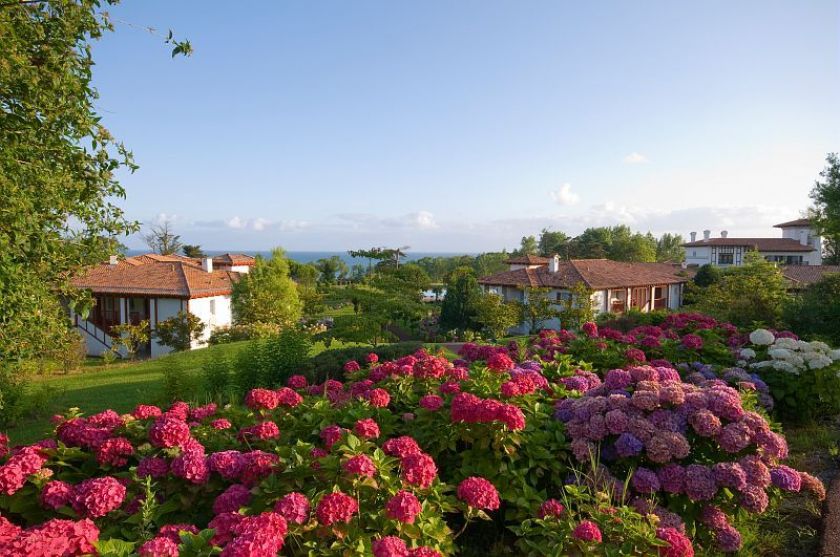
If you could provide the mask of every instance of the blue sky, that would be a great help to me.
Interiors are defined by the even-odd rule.
[[[101,96],[97,104],[112,132],[133,150],[141,170],[121,178],[128,196],[123,205],[129,217],[148,223],[169,218],[184,240],[211,249],[264,249],[278,244],[290,250],[338,250],[375,245],[410,245],[416,251],[476,251],[516,247],[520,237],[546,227],[576,235],[586,226],[623,223],[653,233],[728,229],[731,235],[775,236],[771,224],[798,217],[827,152],[840,149],[840,8],[835,1],[580,2],[444,1],[402,2],[246,2],[127,0],[110,10],[118,28],[95,46],[95,81]],[[162,40],[140,30],[147,25],[192,40],[194,56],[171,60]],[[141,248],[137,236],[126,243]]]

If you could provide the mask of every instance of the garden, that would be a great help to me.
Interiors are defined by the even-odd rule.
[[[646,324],[583,325],[580,331],[542,331],[526,341],[501,345],[464,343],[455,359],[423,349],[393,359],[362,353],[354,360],[285,373],[247,391],[241,402],[141,404],[124,415],[111,410],[85,416],[77,408],[52,418],[54,434],[27,446],[0,435],[0,555],[198,556],[203,555],[372,555],[379,557],[466,555],[666,555],[773,554],[755,533],[790,500],[817,509],[827,494],[822,480],[808,470],[795,468],[783,425],[796,431],[840,412],[840,350],[781,331],[744,330],[702,314],[680,313],[651,317]]]

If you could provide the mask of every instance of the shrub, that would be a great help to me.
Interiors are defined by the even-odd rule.
[[[150,340],[150,334],[149,323],[146,319],[136,324],[127,323],[111,327],[112,341],[112,349],[117,350],[121,348],[125,349],[128,358],[133,360],[136,356],[139,349]]]
[[[7,427],[15,423],[24,411],[24,404],[26,388],[26,383],[21,375],[14,370],[11,366],[0,363],[0,427]]]
[[[365,347],[349,347],[338,349],[326,350],[309,359],[308,364],[302,368],[301,372],[315,382],[321,382],[332,377],[341,377],[343,373],[342,368],[347,361],[363,361],[367,354],[374,353],[382,360],[396,359],[413,353],[422,347],[422,343],[414,341],[402,342],[379,346],[375,348]]]
[[[836,346],[840,344],[840,326],[837,321],[840,317],[840,273],[835,273],[827,276],[817,282],[807,286],[803,292],[792,300],[785,308],[784,315],[784,320],[791,328],[801,335],[814,339],[820,339],[831,343]]]
[[[68,329],[59,345],[55,350],[51,351],[50,355],[58,364],[64,373],[68,373],[79,368],[83,363],[87,356],[87,347],[85,341],[79,333],[72,329]]]
[[[210,345],[221,344],[240,341],[268,338],[279,334],[283,328],[280,324],[256,322],[247,324],[237,324],[226,327],[220,327],[212,330],[208,342]]]
[[[179,311],[177,315],[158,323],[155,330],[154,335],[162,345],[170,347],[176,351],[181,351],[190,349],[193,343],[199,341],[205,330],[206,326],[199,317],[187,311]]]
[[[198,393],[198,381],[188,373],[180,363],[171,363],[163,371],[163,394],[165,402],[171,402],[177,400],[193,400]]]
[[[270,362],[266,375],[262,379],[262,384],[273,386],[282,386],[289,376],[300,372],[308,360],[312,347],[311,338],[306,332],[290,328],[283,331],[277,336],[268,338],[264,341],[263,348],[266,352],[265,359]]]
[[[202,367],[202,372],[204,380],[204,387],[206,391],[211,397],[218,398],[228,393],[233,386],[232,363],[230,360],[223,358],[210,358]]]

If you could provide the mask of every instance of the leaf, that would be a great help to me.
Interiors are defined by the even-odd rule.
[[[130,542],[114,538],[101,540],[94,542],[100,557],[124,557],[130,555],[134,549],[135,543]]]

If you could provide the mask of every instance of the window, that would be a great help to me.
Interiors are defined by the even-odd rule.
[[[692,250],[692,257],[696,257],[696,252],[697,254],[696,250]]]
[[[718,264],[733,264],[734,260],[734,253],[719,253],[718,256]]]
[[[216,311],[216,300],[212,298],[209,302],[209,310],[211,315],[215,317]]]

